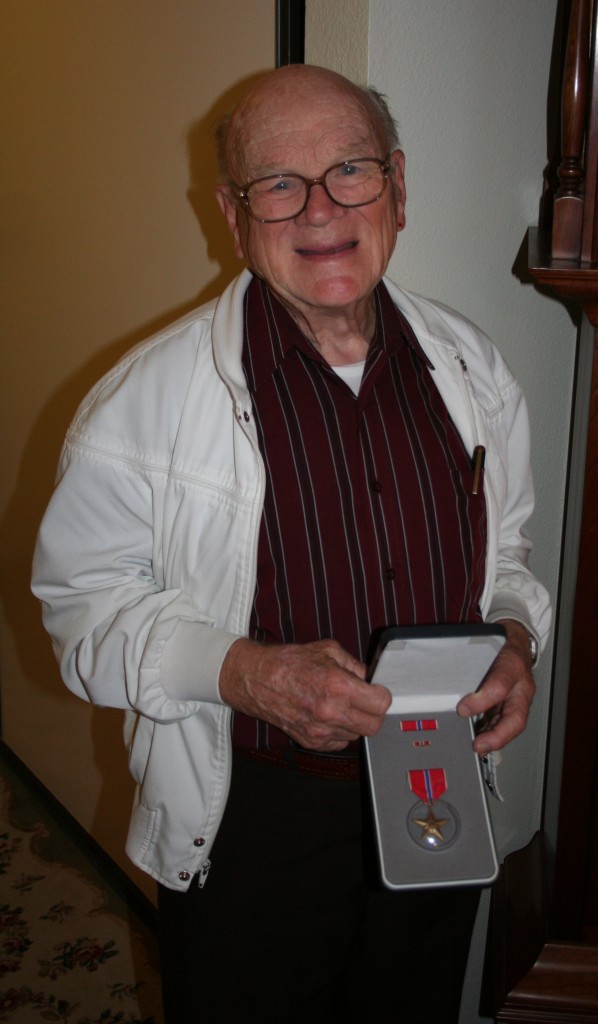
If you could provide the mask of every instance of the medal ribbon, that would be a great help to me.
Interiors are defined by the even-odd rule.
[[[436,719],[424,719],[420,720],[412,719],[408,720],[406,719],[400,721],[400,727],[401,731],[434,731],[438,728]]]
[[[444,793],[447,788],[445,769],[434,768],[432,769],[421,769],[408,771],[408,779],[410,788],[415,795],[423,802],[430,804]]]

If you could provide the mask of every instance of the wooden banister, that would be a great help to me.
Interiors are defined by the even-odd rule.
[[[588,107],[586,139],[584,206],[584,213],[582,233],[581,260],[585,262],[598,262],[598,225],[597,221],[598,201],[597,195],[598,183],[598,36],[597,28],[598,20],[598,3],[594,2],[593,7],[591,29],[590,59],[589,63],[590,77],[588,92]]]
[[[562,161],[558,169],[559,187],[554,201],[552,243],[552,257],[578,260],[581,256],[581,244],[584,215],[583,164],[587,114],[590,47],[590,23],[593,7],[591,0],[572,0],[563,83],[561,115],[561,139]]]

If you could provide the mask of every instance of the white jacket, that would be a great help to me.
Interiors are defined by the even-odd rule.
[[[227,799],[231,764],[229,710],[222,702],[217,685],[221,663],[233,639],[246,634],[256,581],[256,553],[264,490],[264,471],[242,367],[243,297],[251,276],[246,270],[221,296],[132,350],[88,395],[68,432],[59,467],[58,485],[42,523],[35,555],[33,589],[43,603],[45,625],[51,635],[65,682],[74,693],[96,704],[126,709],[131,771],[139,785],[126,849],[134,862],[169,888],[186,889],[193,874],[204,871]],[[469,452],[479,443],[486,448],[485,490],[488,522],[488,543],[482,612],[485,619],[518,618],[543,642],[551,622],[548,596],[526,567],[530,546],[523,527],[533,508],[526,405],[516,382],[490,340],[456,313],[386,283],[391,296],[407,318],[434,368],[433,377]]]

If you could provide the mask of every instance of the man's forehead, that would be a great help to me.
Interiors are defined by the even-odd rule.
[[[255,138],[251,139],[246,148],[241,150],[241,161],[248,179],[283,171],[304,173],[307,169],[317,175],[330,165],[351,159],[367,156],[379,156],[379,148],[372,133],[337,131],[324,138],[315,133],[309,138],[310,133],[295,133],[289,137],[287,141],[279,139],[261,141]],[[311,163],[315,160],[317,166],[311,168]]]
[[[378,134],[364,105],[351,92],[338,89],[316,91],[308,89],[291,95],[271,92],[246,105],[236,116],[233,160],[250,178],[281,169],[289,170],[313,151],[318,151],[324,159],[334,161],[365,155],[377,155]]]

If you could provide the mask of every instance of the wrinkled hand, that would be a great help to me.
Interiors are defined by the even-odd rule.
[[[531,705],[535,692],[535,684],[531,671],[531,659],[528,633],[521,624],[513,620],[503,620],[500,624],[505,628],[507,636],[506,642],[496,659],[484,683],[477,692],[466,695],[457,706],[457,713],[464,718],[485,713],[488,725],[474,740],[474,750],[481,755],[500,749],[522,732],[526,726]]]
[[[379,730],[392,699],[386,687],[364,683],[366,667],[350,655],[336,641],[326,640],[300,645],[262,645],[246,639],[239,639],[230,648],[222,665],[219,682],[222,699],[233,708],[264,720],[283,730],[302,746],[308,749],[327,751],[342,750],[350,741],[362,736],[372,736]]]

